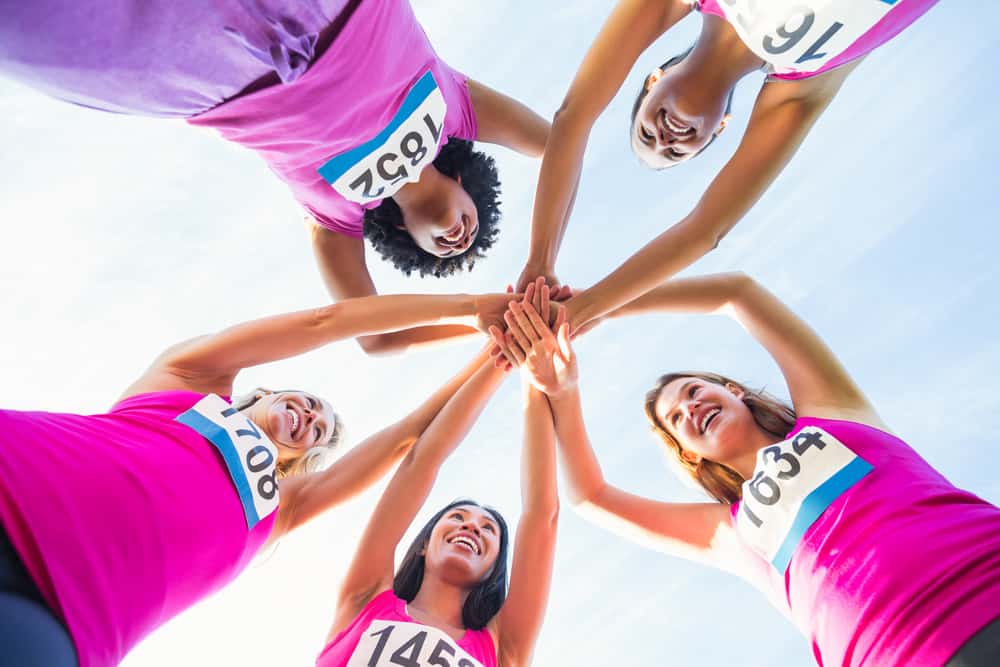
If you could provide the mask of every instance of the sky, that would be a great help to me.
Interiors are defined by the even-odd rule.
[[[1000,452],[1000,397],[993,381],[1000,373],[1000,283],[996,120],[1000,5],[969,2],[944,2],[858,68],[778,181],[720,246],[684,274],[743,269],[783,298],[819,332],[847,365],[887,423],[954,483],[1000,503],[1000,483],[990,465]],[[323,304],[327,298],[311,256],[302,213],[285,188],[255,155],[178,121],[124,117],[72,107],[0,78],[0,221],[0,289],[4,304],[0,406],[87,413],[105,411],[161,350],[178,341],[256,317]],[[806,641],[758,592],[732,576],[643,549],[582,520],[564,502],[551,599],[535,665],[713,665],[735,663],[755,667],[813,664]],[[311,665],[333,618],[335,591],[382,485],[301,529],[251,566],[235,583],[164,626],[133,651],[125,667],[225,664]],[[652,315],[604,323],[577,343],[584,408],[593,444],[610,483],[663,500],[699,500],[701,496],[673,476],[642,415],[642,396],[660,374],[677,369],[713,369],[787,396],[776,365],[736,323],[723,317]],[[592,133],[577,202],[557,266],[559,278],[580,289],[594,283],[659,232],[683,217],[736,146],[761,77],[750,76],[736,89],[733,124],[699,160],[661,174],[643,168],[627,146],[627,120],[634,93],[647,72],[694,41],[700,19],[692,16],[648,49]],[[551,117],[612,2],[592,0],[541,5],[523,0],[456,2],[415,0],[417,14],[439,52],[452,66]],[[368,358],[347,341],[301,357],[248,370],[238,378],[237,392],[259,385],[300,387],[327,397],[346,421],[349,445],[407,413],[477,352],[479,342],[471,341],[385,358]],[[519,510],[517,457],[522,431],[518,380],[509,377],[457,453],[446,464],[416,526],[448,500],[466,495],[499,507],[513,523]],[[370,255],[375,280],[383,292],[481,292],[502,290],[523,267],[538,162],[491,146],[503,177],[503,226],[499,243],[472,273],[443,280],[406,278]]]

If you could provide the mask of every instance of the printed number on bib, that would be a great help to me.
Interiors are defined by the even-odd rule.
[[[775,73],[808,72],[817,71],[843,52],[877,23],[897,5],[898,0],[719,0],[719,6],[746,46],[772,66]]]
[[[190,409],[178,416],[175,420],[191,428],[210,441],[222,455],[231,479],[240,497],[247,523],[250,529],[277,509],[279,500],[276,474],[277,448],[253,422],[216,394],[209,394]]]
[[[447,634],[436,628],[416,623],[375,619],[361,637],[346,667],[483,667],[481,663],[468,654]]]
[[[743,496],[737,519],[737,530],[748,543],[780,572],[785,571],[797,546],[808,529],[835,500],[871,471],[872,466],[827,432],[817,427],[807,427],[788,440],[760,450],[753,477],[743,484]]]
[[[407,95],[400,108],[385,128],[371,140],[346,152],[333,157],[318,169],[319,174],[343,197],[356,203],[365,204],[392,196],[408,182],[416,182],[421,172],[437,155],[442,136],[447,107],[443,96],[432,73],[428,71],[414,85]]]

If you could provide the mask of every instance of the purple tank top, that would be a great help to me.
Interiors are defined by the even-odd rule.
[[[407,0],[362,0],[327,50],[297,80],[246,94],[188,120],[193,125],[214,128],[225,138],[256,151],[289,186],[297,200],[324,227],[355,238],[362,235],[364,210],[377,206],[406,183],[416,180],[450,137],[472,140],[477,137],[477,126],[465,76],[449,67],[435,52]]]
[[[457,667],[496,667],[497,661],[493,638],[487,630],[467,630],[460,640],[456,641],[441,630],[415,622],[406,612],[406,603],[389,589],[374,597],[350,624],[329,643],[317,659],[316,667],[359,667],[419,664],[436,665],[448,664]]]
[[[66,623],[76,647],[81,667],[116,665],[147,634],[200,599],[224,586],[240,573],[269,536],[276,511],[248,530],[242,504],[218,451],[194,430],[174,420],[204,396],[193,392],[171,391],[144,394],[124,399],[105,414],[87,416],[41,412],[0,411],[0,521],[51,609]]]
[[[795,80],[818,75],[864,56],[893,38],[930,9],[939,0],[761,0],[701,0],[695,4],[701,12],[718,16],[730,23],[748,48],[767,62],[773,79]]]
[[[809,638],[817,663],[829,667],[942,665],[978,630],[1000,615],[1000,508],[952,485],[905,443],[889,433],[854,422],[802,417],[784,442],[760,450],[754,477],[743,485],[743,500],[732,507],[733,522],[741,537],[760,561],[762,582],[787,609],[795,623]]]

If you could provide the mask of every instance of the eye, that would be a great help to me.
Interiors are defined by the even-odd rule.
[[[679,419],[680,415],[678,412],[674,412],[671,416],[670,414],[669,420],[671,425],[676,427],[677,424]]]
[[[640,125],[638,131],[640,139],[643,143],[648,144],[652,142],[654,138],[652,134],[648,133],[644,125]]]
[[[450,518],[454,519],[463,520],[464,518],[461,512],[451,512]]]
[[[322,432],[320,428],[316,427],[315,429],[314,427],[314,441],[318,443],[321,439]]]
[[[496,529],[494,525],[492,523],[488,523],[484,525],[484,530],[494,534],[496,533]]]
[[[309,396],[307,398],[307,402],[310,408],[310,409],[315,410],[318,408],[318,403],[313,397]]]
[[[689,398],[694,398],[699,390],[700,390],[700,386],[698,385],[692,385],[689,390],[688,395],[689,393]]]

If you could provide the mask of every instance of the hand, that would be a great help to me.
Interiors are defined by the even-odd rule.
[[[571,291],[564,295],[560,290],[558,297],[556,294],[560,287],[559,280],[551,267],[529,262],[522,271],[515,286],[519,293],[526,291],[528,285],[534,282],[540,277],[548,284],[553,293],[551,299],[558,301],[563,300],[571,295]]]
[[[564,286],[555,291],[548,289],[544,278],[540,276],[526,287],[523,297],[523,303],[532,304],[535,310],[550,327],[554,325],[559,313],[565,310],[565,306],[554,302],[553,294],[571,293],[568,287]],[[497,368],[504,366],[506,371],[511,369],[512,365],[502,354],[501,348],[497,345],[493,345],[490,350],[490,354],[494,359],[494,363]],[[500,326],[490,325],[489,335],[493,338],[493,328],[501,332],[506,328],[505,323]],[[512,288],[508,286],[508,293]]]
[[[506,293],[478,295],[474,297],[475,323],[475,328],[489,336],[491,327],[505,327],[504,315],[512,298],[521,298],[523,294],[513,294],[513,286],[508,286]]]
[[[519,366],[534,387],[552,397],[557,397],[575,388],[578,378],[576,359],[569,342],[569,329],[564,311],[559,311],[556,323],[557,335],[553,333],[532,304],[524,302],[512,302],[504,318],[510,327],[505,335],[496,328],[491,329],[491,335],[509,364]],[[543,288],[542,302],[548,299],[547,288]]]

